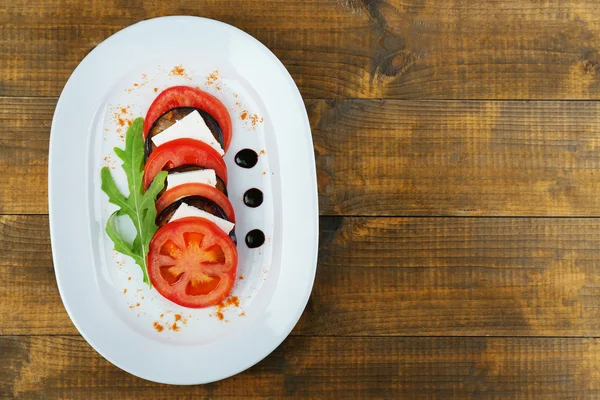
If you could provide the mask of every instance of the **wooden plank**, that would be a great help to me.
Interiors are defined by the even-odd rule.
[[[62,304],[58,291],[53,267],[47,216],[0,216],[0,251],[3,255],[0,265],[0,314],[0,335],[13,333],[22,334],[40,334],[77,333]]]
[[[535,0],[500,0],[492,2],[449,2],[442,0],[411,1],[317,0],[299,2],[251,0],[235,0],[224,3],[216,0],[195,1],[175,0],[167,3],[156,0],[140,2],[93,0],[84,3],[74,0],[55,0],[42,3],[17,0],[3,6],[0,18],[0,96],[57,96],[77,63],[100,42],[118,30],[144,19],[167,15],[199,15],[224,21],[245,30],[267,45],[280,57],[299,85],[304,96],[309,98],[354,97],[424,99],[519,99],[600,99],[599,65],[600,61],[600,10],[594,0],[539,1]]]
[[[595,102],[503,102],[391,101],[354,100],[350,101],[318,101],[309,103],[317,163],[321,213],[339,215],[428,215],[583,216],[600,214],[600,158],[596,157],[599,146],[600,104]]]
[[[293,334],[299,336],[416,336],[420,335],[453,336],[600,336],[600,278],[597,271],[600,260],[600,219],[442,218],[341,218],[322,217],[319,261],[316,281],[309,304]],[[47,233],[47,218],[42,216],[2,216],[0,220],[0,252],[4,255],[0,264],[0,335],[77,334],[65,311],[56,288]]]
[[[598,382],[600,377],[600,344],[598,339],[528,338],[289,338],[271,355],[251,369],[227,380],[206,385],[186,386],[170,386],[151,383],[125,373],[101,358],[81,337],[0,337],[0,348],[3,358],[0,368],[0,381],[8,397],[78,399],[121,398],[167,399],[200,396],[211,398],[233,398],[240,396],[255,398],[351,398],[355,399],[428,398],[461,399],[515,398],[524,399],[557,398],[595,398],[600,395]]]
[[[44,99],[22,98],[16,99],[0,98],[0,145],[3,149],[0,153],[0,168],[3,172],[3,177],[0,181],[0,214],[47,213],[47,204],[48,198],[47,189],[48,143],[52,117],[56,101],[55,99]]]
[[[462,218],[321,218],[320,249],[317,278],[309,305],[294,333],[301,335],[383,335],[546,336],[598,336],[600,332],[600,281],[598,273],[600,262],[600,219]]]
[[[600,159],[596,156],[600,143],[600,103],[593,102],[437,101],[375,101],[371,100],[331,101],[307,101],[317,158],[320,210],[325,215],[452,215],[551,216],[555,215],[600,216]],[[1,140],[0,166],[6,175],[0,183],[0,214],[47,214],[47,150],[49,129],[56,99],[0,98],[0,129],[3,133]]]

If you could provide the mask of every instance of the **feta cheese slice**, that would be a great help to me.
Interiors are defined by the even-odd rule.
[[[207,143],[212,147],[222,156],[224,152],[219,142],[215,139],[210,130],[197,110],[195,110],[171,126],[160,133],[152,137],[152,141],[157,147],[163,144],[177,139],[188,138],[198,140]]]
[[[235,224],[228,221],[215,216],[211,214],[182,202],[173,215],[170,220],[170,222],[183,218],[188,217],[201,217],[206,219],[214,223],[224,232],[228,235],[231,231],[234,228]]]
[[[210,169],[205,169],[203,170],[198,170],[182,172],[175,172],[167,174],[167,188],[171,189],[174,187],[188,183],[202,183],[216,187],[217,181],[216,174],[214,170]]]

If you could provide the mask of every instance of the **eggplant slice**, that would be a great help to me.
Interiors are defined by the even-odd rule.
[[[187,205],[192,206],[208,213],[222,219],[229,221],[228,217],[222,208],[212,201],[200,196],[188,196],[174,202],[165,208],[156,218],[156,224],[160,227],[164,225],[170,221],[176,211],[182,203],[186,203]],[[237,241],[234,228],[229,234],[230,237],[237,246]]]
[[[156,135],[175,124],[175,122],[182,119],[195,110],[199,112],[214,138],[218,141],[222,148],[224,147],[224,139],[222,131],[218,123],[210,114],[203,110],[189,107],[182,107],[178,108],[174,108],[168,111],[156,120],[149,132],[146,138],[145,145],[145,161],[156,147],[152,141],[151,138]]]
[[[156,147],[152,141],[151,138],[168,128],[195,110],[199,112],[214,138],[224,147],[224,138],[221,128],[217,122],[210,114],[203,110],[189,107],[181,107],[169,110],[156,120],[149,132],[145,141],[145,162]],[[225,220],[230,221],[222,208],[212,201],[200,196],[189,196],[176,201],[164,209],[156,218],[156,223],[159,227],[164,225],[169,222],[177,209],[184,202],[190,206],[192,206]],[[207,169],[203,167],[195,165],[185,165],[169,170],[168,174],[175,173]],[[221,177],[216,176],[217,182],[216,187],[227,197],[227,191],[226,186]],[[235,228],[228,235],[237,246],[237,239],[235,233]],[[167,187],[158,195],[160,196],[167,189]]]

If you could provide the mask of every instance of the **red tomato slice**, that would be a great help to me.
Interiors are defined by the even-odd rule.
[[[157,214],[159,214],[167,207],[181,198],[192,196],[199,196],[212,201],[220,207],[225,213],[230,222],[235,223],[235,217],[233,208],[227,197],[220,191],[214,187],[206,184],[198,183],[189,183],[187,184],[180,185],[168,190],[160,196],[156,203]]]
[[[192,139],[178,139],[166,143],[156,148],[150,155],[146,163],[144,171],[144,187],[147,189],[158,173],[163,170],[168,170],[185,165],[194,165],[215,170],[216,175],[222,179],[225,184],[227,184],[227,174],[226,165],[222,157],[209,145],[203,142]]]
[[[209,113],[218,123],[223,133],[224,151],[227,151],[232,137],[232,125],[230,116],[224,105],[215,97],[207,93],[195,88],[184,86],[173,86],[161,92],[151,105],[146,115],[144,122],[143,130],[145,139],[156,120],[165,113],[174,108],[183,107],[191,107],[200,109]]]
[[[234,284],[237,267],[238,257],[236,247],[230,238],[214,223],[199,217],[187,217],[167,224],[159,229],[150,242],[148,257],[148,271],[151,282],[160,294],[169,300],[184,307],[197,308],[207,307],[218,304],[228,296]]]

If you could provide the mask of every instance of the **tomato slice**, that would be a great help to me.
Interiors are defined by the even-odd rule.
[[[197,308],[207,307],[218,304],[229,295],[235,280],[238,258],[236,247],[230,238],[214,223],[199,217],[188,217],[168,223],[159,229],[150,242],[148,257],[148,271],[151,282],[160,294],[169,300],[184,307]]]
[[[147,189],[158,173],[163,170],[168,170],[186,165],[194,165],[215,170],[216,175],[227,185],[227,174],[226,165],[222,157],[209,145],[203,142],[192,139],[178,139],[166,143],[160,146],[150,154],[145,166],[144,173],[144,187]]]
[[[173,86],[161,92],[151,105],[146,115],[143,130],[145,139],[156,120],[165,113],[174,108],[185,107],[197,108],[205,111],[211,115],[217,122],[222,130],[224,145],[223,151],[227,151],[232,137],[232,125],[230,116],[226,108],[217,98],[210,94],[195,88],[184,86]]]
[[[207,184],[197,183],[189,183],[187,184],[180,185],[168,190],[160,196],[156,203],[157,214],[159,214],[168,206],[180,199],[191,196],[199,196],[207,199],[218,205],[225,213],[230,222],[235,223],[235,219],[234,210],[228,198],[220,191],[216,188]]]

